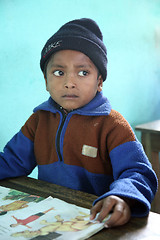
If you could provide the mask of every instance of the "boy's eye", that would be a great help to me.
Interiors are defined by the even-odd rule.
[[[63,76],[64,75],[63,71],[59,70],[57,70],[52,73],[56,76]]]
[[[87,76],[88,74],[88,72],[83,70],[79,72],[78,75],[81,76]]]

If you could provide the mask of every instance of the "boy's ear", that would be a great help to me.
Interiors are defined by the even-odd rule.
[[[102,75],[99,75],[98,80],[98,86],[97,91],[100,92],[102,91],[103,85],[103,80]]]
[[[48,90],[47,78],[45,76],[44,74],[44,76],[46,87],[47,92]]]

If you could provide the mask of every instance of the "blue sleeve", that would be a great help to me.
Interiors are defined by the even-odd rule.
[[[111,161],[113,169],[114,182],[110,186],[110,191],[99,197],[94,203],[94,204],[101,199],[106,197],[112,195],[134,199],[138,201],[131,209],[132,216],[137,217],[141,217],[146,216],[149,212],[151,205],[153,199],[157,189],[157,178],[146,155],[140,142],[136,141],[128,142],[121,145],[112,150],[110,154]]]
[[[36,162],[34,154],[34,146],[33,142],[23,135],[24,134],[20,131],[9,141],[5,147],[3,152],[0,153],[0,179],[5,179],[3,178],[22,176],[30,174],[35,167],[36,166]]]

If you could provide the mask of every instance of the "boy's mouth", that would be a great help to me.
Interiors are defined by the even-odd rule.
[[[62,97],[68,99],[73,99],[78,98],[78,96],[73,94],[65,94],[67,95],[63,95]]]

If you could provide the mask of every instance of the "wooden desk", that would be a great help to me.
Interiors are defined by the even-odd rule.
[[[26,192],[30,194],[35,194],[44,197],[52,196],[83,207],[91,208],[93,202],[96,198],[96,196],[82,192],[70,189],[63,187],[50,183],[34,179],[27,177],[17,177],[19,178],[14,178],[6,180],[1,180],[0,183],[1,186],[12,188],[21,191]],[[160,220],[160,215],[152,212],[151,211],[148,217],[140,218],[132,218],[129,223],[123,226],[115,228],[109,229],[103,229],[98,233],[88,239],[95,240],[111,240],[109,239],[116,240],[150,240],[148,239],[156,240],[160,239],[160,230],[159,226]]]
[[[139,125],[138,124],[135,128],[135,130],[141,131],[141,141],[145,151],[148,157],[157,176],[159,184],[160,184],[160,161],[159,157],[160,147],[160,120],[156,120],[158,121],[155,121]],[[157,192],[154,200],[152,204],[152,211],[159,213],[160,213],[160,187]]]

